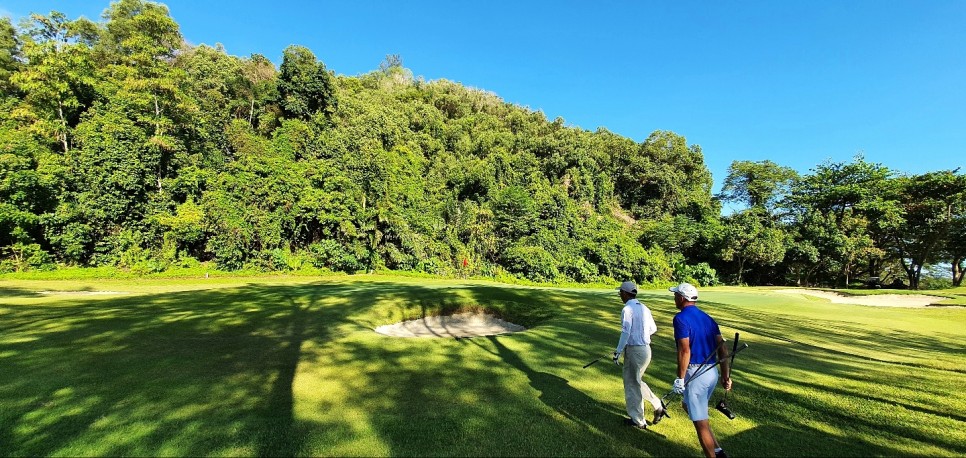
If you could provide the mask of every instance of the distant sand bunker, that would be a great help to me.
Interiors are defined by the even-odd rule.
[[[785,294],[797,294],[808,295],[827,299],[833,303],[851,304],[884,307],[901,307],[918,308],[937,303],[945,299],[937,296],[921,295],[902,295],[892,294],[857,296],[851,296],[833,292],[817,290],[801,289],[782,289],[774,292]]]
[[[429,316],[390,325],[379,326],[374,330],[380,334],[395,337],[422,337],[433,338],[466,337],[495,335],[525,331],[524,327],[516,324],[510,323],[490,315],[475,313],[461,313],[447,316]]]

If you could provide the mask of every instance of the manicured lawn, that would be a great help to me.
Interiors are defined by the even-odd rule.
[[[646,432],[622,427],[623,395],[618,369],[605,361],[583,370],[582,364],[612,351],[618,337],[619,301],[612,290],[533,288],[474,282],[364,276],[325,278],[300,277],[122,280],[0,281],[0,456],[160,455],[461,456],[700,456],[692,426],[679,406],[672,407],[672,417]],[[737,357],[731,405],[739,417],[733,422],[713,410],[712,425],[731,456],[776,456],[965,455],[966,443],[966,308],[905,309],[842,305],[750,288],[702,289],[701,306],[717,318],[727,336],[739,332],[750,348]],[[466,339],[393,339],[372,332],[376,326],[445,309],[492,307],[508,320],[533,327],[522,334]],[[646,380],[659,395],[668,391],[675,367],[671,323],[674,310],[669,293],[648,290],[639,297],[653,309],[659,328]]]

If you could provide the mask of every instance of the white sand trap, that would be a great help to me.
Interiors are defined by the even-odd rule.
[[[395,337],[427,337],[431,338],[466,337],[494,335],[525,331],[527,329],[522,326],[510,323],[490,315],[475,313],[461,313],[448,316],[429,316],[390,325],[379,326],[374,330],[380,334]]]
[[[785,289],[774,291],[783,294],[800,294],[818,297],[826,299],[833,303],[850,304],[884,307],[898,307],[919,308],[943,301],[943,297],[924,295],[905,295],[893,294],[853,296],[828,291],[804,289]]]

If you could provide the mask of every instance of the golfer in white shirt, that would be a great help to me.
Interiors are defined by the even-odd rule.
[[[657,328],[650,310],[636,299],[637,288],[634,282],[625,280],[618,289],[624,306],[621,313],[621,333],[619,342],[613,356],[613,360],[616,364],[620,355],[624,354],[623,382],[625,395],[626,409],[630,417],[624,420],[625,424],[644,430],[647,425],[645,420],[643,403],[645,398],[651,403],[654,411],[653,423],[658,423],[665,414],[661,401],[650,389],[642,377],[651,360],[650,340]]]

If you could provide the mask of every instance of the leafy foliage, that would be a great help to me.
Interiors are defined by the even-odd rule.
[[[376,71],[356,76],[335,75],[307,48],[295,45],[283,49],[279,68],[263,56],[235,57],[218,47],[187,45],[165,6],[142,0],[120,0],[107,7],[100,24],[60,14],[34,15],[19,28],[0,19],[0,248],[11,269],[45,266],[114,266],[147,273],[209,261],[224,269],[288,270],[308,267],[347,272],[387,269],[460,276],[515,276],[538,281],[598,282],[625,279],[654,283],[689,280],[712,285],[725,273],[739,282],[847,283],[861,275],[878,275],[913,264],[912,275],[929,262],[953,261],[954,270],[963,263],[963,250],[954,242],[963,212],[956,171],[899,179],[894,172],[859,158],[850,163],[827,163],[804,177],[772,162],[735,161],[716,200],[701,148],[674,132],[656,131],[640,143],[605,130],[585,131],[485,92],[445,80],[415,79],[398,55],[389,55]],[[720,199],[749,205],[747,211],[721,218]]]

